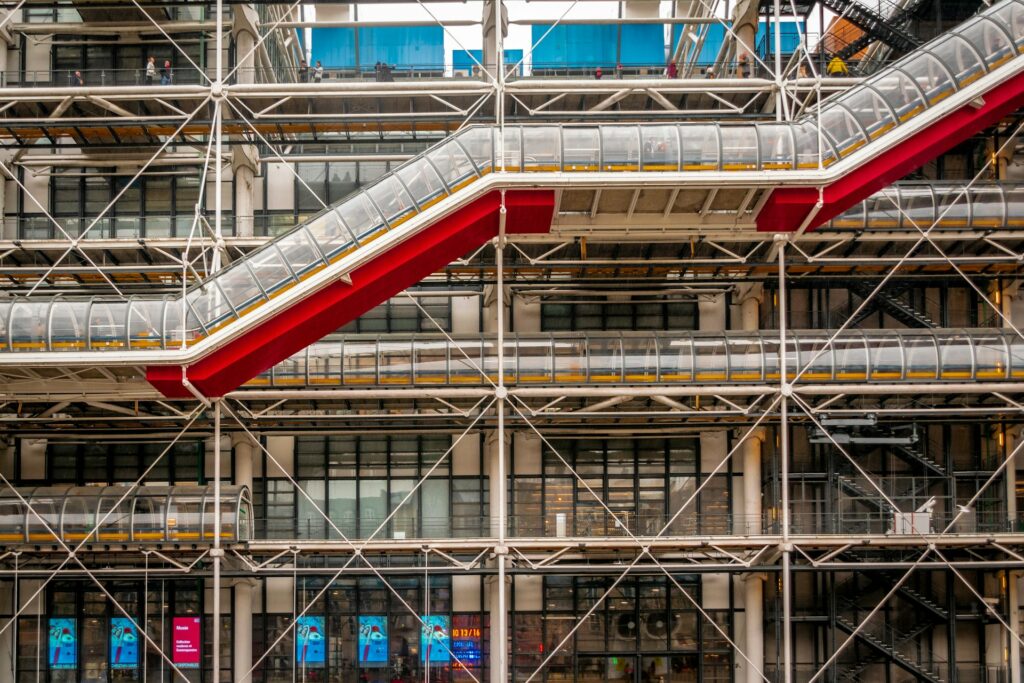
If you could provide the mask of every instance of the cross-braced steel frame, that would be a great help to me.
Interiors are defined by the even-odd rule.
[[[199,423],[214,440],[214,538],[212,547],[189,556],[152,548],[126,551],[144,556],[148,576],[202,575],[211,581],[213,623],[220,624],[222,586],[226,577],[325,574],[301,564],[306,553],[329,553],[347,558],[312,601],[295,612],[287,629],[234,680],[245,682],[340,575],[374,575],[417,621],[424,618],[388,580],[395,573],[374,561],[387,553],[423,554],[425,567],[496,576],[491,681],[503,683],[509,679],[506,577],[551,571],[606,574],[614,581],[526,680],[534,680],[621,582],[631,575],[663,575],[712,629],[720,633],[748,669],[748,680],[793,682],[796,670],[792,604],[795,573],[807,569],[857,570],[869,564],[836,559],[855,544],[904,549],[917,557],[877,564],[904,572],[898,581],[808,680],[819,680],[904,583],[921,568],[946,568],[963,584],[1007,634],[1011,682],[1020,683],[1020,632],[1018,620],[1004,618],[961,573],[979,567],[1024,571],[1024,555],[1018,534],[967,538],[951,533],[955,525],[1002,475],[1010,475],[1024,440],[1020,438],[975,494],[940,532],[917,531],[908,537],[859,539],[841,536],[810,538],[794,533],[790,513],[790,426],[798,421],[815,425],[896,513],[900,509],[820,419],[838,398],[894,390],[867,384],[831,392],[799,383],[815,359],[788,368],[784,352],[779,382],[742,390],[726,386],[705,386],[693,391],[608,387],[524,389],[505,385],[506,309],[499,294],[497,308],[497,373],[494,379],[470,357],[465,358],[485,380],[483,387],[448,395],[432,389],[420,398],[452,409],[448,416],[462,419],[451,445],[367,539],[350,539],[290,475],[285,475],[341,541],[259,541],[225,548],[221,540],[221,442],[226,432],[240,433],[271,462],[281,465],[259,438],[260,420],[290,398],[286,391],[267,390],[265,409],[249,407],[257,392],[241,391],[220,400],[194,393],[195,401],[173,403],[176,426],[166,448],[123,495],[128,496],[182,436],[194,433]],[[491,476],[503,483],[507,477],[506,435],[512,429],[532,432],[622,532],[616,538],[526,539],[510,536],[505,485],[494,487],[489,534],[480,540],[443,539],[407,542],[378,538],[389,522],[469,433],[486,428],[495,434]],[[738,436],[714,469],[653,535],[636,535],[550,441],[558,423],[546,420],[568,396],[579,399],[576,418],[626,414],[632,400],[651,397],[664,407],[669,423],[705,419],[740,424]],[[217,0],[215,21],[216,63],[194,94],[195,110],[173,112],[176,129],[138,170],[136,178],[158,163],[202,111],[212,107],[205,150],[200,159],[203,188],[188,238],[179,255],[166,255],[180,270],[179,286],[219,269],[231,256],[231,241],[224,238],[223,179],[226,117],[229,113],[247,127],[233,142],[262,142],[276,161],[289,161],[259,126],[259,119],[294,96],[290,88],[255,90],[265,98],[277,98],[255,111],[244,88],[225,87],[229,79],[275,30],[302,24],[286,20],[301,3],[295,0],[230,71],[222,61],[226,52],[224,0]],[[699,495],[769,424],[777,429],[781,496],[779,525],[772,532],[691,538],[670,534],[674,520],[693,512]],[[677,572],[770,573],[778,578],[782,600],[780,661],[773,671],[745,644],[725,631],[675,577]],[[445,103],[467,124],[489,101],[498,127],[499,150],[509,100],[532,114],[542,111],[559,116],[581,113],[555,109],[564,93],[509,80],[519,65],[506,68],[500,27],[479,66],[485,78],[469,108]],[[43,578],[35,594],[61,574],[87,576],[123,616],[133,619],[102,582],[119,569],[100,566],[87,540],[100,528],[112,510],[76,545],[58,541],[55,548],[15,549],[0,557],[14,569],[0,569],[0,576]],[[918,226],[894,200],[893,205],[917,230],[904,256],[884,261],[885,274],[870,294],[829,339],[828,346],[901,269],[924,262],[942,265],[964,279],[1013,334],[1024,336],[990,292],[982,291],[964,269],[971,262],[943,246],[957,239],[934,233],[937,224]],[[817,73],[803,34],[796,59],[784,65],[780,49],[763,66],[768,73],[778,119],[795,115],[832,84]],[[765,263],[775,263],[779,306],[779,344],[784,350],[789,332],[785,294],[795,251],[799,261],[827,264],[844,260],[830,254],[860,237],[842,237],[809,253],[803,249],[814,238],[801,234],[753,246]],[[75,253],[119,295],[120,285],[91,258],[87,236],[118,200],[117,196],[76,236],[69,235],[41,203],[36,205],[63,237],[63,251],[33,280],[30,296]],[[493,250],[493,279],[499,293],[509,286],[506,270],[510,250],[534,267],[555,261],[564,243],[531,255],[506,239],[506,212],[502,202],[498,237],[484,251]],[[1019,421],[1024,407],[1014,396],[1024,387],[976,384],[971,386],[935,386],[934,391],[989,394],[999,402],[985,406],[991,413]],[[626,563],[594,567],[586,551],[625,552]],[[661,85],[643,90],[670,115],[677,114],[663,93],[690,86]],[[1021,253],[998,242],[1015,235],[985,236],[1004,261],[1020,262]],[[752,258],[712,242],[724,265],[746,264]],[[734,85],[739,93],[755,93],[745,105],[726,105],[742,114],[763,90],[763,82]],[[221,671],[220,628],[213,628],[212,671]],[[598,113],[634,91],[623,88],[612,92],[594,108]],[[213,212],[204,213],[206,178],[212,168]],[[775,46],[780,46],[782,2],[774,0]],[[57,567],[44,569],[30,557],[58,553]],[[152,648],[185,680],[167,654],[136,624]],[[789,79],[803,59],[810,68],[812,79]],[[0,170],[32,197],[7,162],[0,162]],[[114,101],[86,91],[101,106],[121,116]],[[967,547],[980,559],[950,559],[948,553]],[[24,600],[0,631],[11,628],[32,599]],[[717,4],[700,0],[708,21],[717,20]],[[945,210],[964,197],[987,170],[987,164]],[[43,516],[23,498],[33,517],[59,540]],[[532,88],[548,99],[536,104],[522,99]],[[153,27],[184,54],[174,37],[153,20]],[[92,401],[110,409],[111,396],[90,396]],[[347,96],[346,88],[326,89],[323,96]],[[326,208],[328,204],[296,174],[299,182]],[[1,29],[26,1],[21,0],[0,23]],[[57,413],[70,402],[63,399],[50,407]],[[2,484],[20,496],[7,478],[0,473]],[[416,0],[440,24],[423,0]],[[426,314],[417,298],[405,295]],[[140,11],[147,5],[129,0]],[[558,20],[565,20],[577,1]]]

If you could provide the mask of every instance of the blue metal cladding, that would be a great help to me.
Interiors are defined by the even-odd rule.
[[[311,63],[315,64],[319,59],[325,68],[334,68],[353,69],[356,65],[356,33],[354,28],[313,28],[311,40]]]
[[[616,62],[617,25],[558,25],[553,28],[549,25],[533,25],[532,30],[532,44],[535,45],[532,56],[533,69],[576,67],[599,65],[613,67]]]
[[[724,25],[715,23],[706,26],[707,35],[704,41],[697,63],[701,65],[713,64],[716,60],[723,43],[726,32]],[[799,44],[799,33],[805,31],[804,21],[799,23],[799,30],[796,22],[782,22],[780,28],[782,53],[791,54],[796,50]],[[758,54],[763,58],[774,51],[774,27],[769,28],[768,22],[761,21],[759,25],[756,40]],[[669,48],[671,52],[680,39],[683,27],[678,25],[673,25],[672,36],[672,43]]]
[[[312,33],[312,46],[311,57],[313,64],[319,59],[325,68],[358,69],[371,72],[378,61],[406,70],[441,71],[444,67],[444,43],[443,28],[439,26],[419,27],[397,27],[371,27],[358,29],[346,28],[313,28]]]
[[[552,26],[548,25],[535,25],[532,29],[532,42],[541,44],[534,48],[534,69],[575,69],[601,67],[610,72],[617,64],[626,67],[638,67],[661,66],[665,64],[665,24],[594,24],[563,26],[556,26],[542,42],[541,38]]]
[[[444,70],[444,34],[442,26],[429,26],[427,27],[378,27],[359,29],[359,67],[364,70],[372,70],[375,63],[379,61],[405,69],[439,71]]]
[[[666,62],[665,39],[664,24],[628,24],[620,26],[620,56],[618,62],[625,67],[636,66],[661,65]]]
[[[452,51],[452,66],[454,71],[471,73],[474,66],[483,62],[482,50],[465,50],[457,49]],[[523,58],[524,51],[520,49],[514,50],[506,50],[504,53],[504,61],[507,66],[512,66],[520,63]]]
[[[659,65],[665,62],[665,46],[664,27],[661,23],[650,24],[556,25],[541,41],[552,25],[533,25],[532,30],[532,42],[536,45],[532,57],[532,69],[600,67],[612,70],[618,63],[624,66]]]

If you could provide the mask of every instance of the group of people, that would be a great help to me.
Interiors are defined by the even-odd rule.
[[[173,81],[173,74],[172,65],[170,60],[165,60],[163,66],[158,69],[155,57],[150,56],[147,61],[144,71],[144,80],[146,85],[156,85],[159,80],[159,85],[171,85]],[[72,86],[81,87],[85,86],[85,80],[81,70],[75,70],[70,78]]]
[[[151,56],[148,59],[145,70],[145,81],[147,85],[155,85],[159,79],[159,85],[171,85],[173,81],[173,72],[170,60],[165,60],[162,67],[158,69],[155,57]]]
[[[305,60],[302,60],[299,67],[298,80],[302,83],[309,82],[318,83],[322,82],[324,74],[324,69],[320,60],[316,60],[314,68],[311,71]],[[378,82],[394,82],[394,77],[392,71],[393,67],[383,62],[379,61],[374,65],[375,80]]]
[[[322,82],[324,73],[324,69],[320,60],[317,60],[312,71],[312,79],[310,79],[310,70],[305,60],[301,60],[298,75],[298,81],[301,83],[311,82],[318,83]]]
[[[394,82],[394,77],[392,71],[393,67],[383,62],[379,61],[375,64],[375,80],[378,82]]]

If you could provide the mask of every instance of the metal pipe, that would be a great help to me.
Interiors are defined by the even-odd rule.
[[[792,611],[791,600],[792,588],[790,532],[789,470],[788,399],[792,389],[789,383],[786,364],[787,348],[786,332],[787,322],[787,297],[786,292],[785,249],[787,242],[784,236],[776,235],[779,244],[778,255],[778,297],[780,352],[780,390],[782,394],[780,401],[779,452],[781,473],[782,567],[783,565],[781,585],[783,608],[783,680],[787,683],[792,681],[793,650],[792,635]]]

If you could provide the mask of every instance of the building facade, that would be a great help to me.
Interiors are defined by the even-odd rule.
[[[622,2],[554,16],[530,3],[464,3],[456,20],[444,5],[26,1],[0,10],[0,287],[0,680],[21,683],[502,681],[657,682],[1021,681],[1023,535],[1018,510],[1024,313],[1017,293],[1024,250],[1019,114],[1024,102],[1024,2]]]

